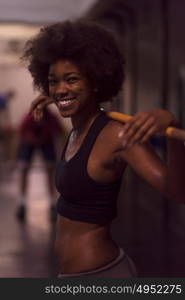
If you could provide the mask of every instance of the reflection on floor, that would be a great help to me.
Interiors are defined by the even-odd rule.
[[[49,215],[49,201],[45,185],[45,179],[42,168],[36,168],[31,170],[29,181],[28,208],[27,220],[24,225],[20,223],[15,219],[16,202],[18,195],[18,172],[14,172],[9,178],[4,179],[1,184],[0,201],[0,216],[1,220],[0,233],[0,277],[52,277],[57,275],[57,267],[55,256],[53,252],[54,228],[55,225],[50,222]]]

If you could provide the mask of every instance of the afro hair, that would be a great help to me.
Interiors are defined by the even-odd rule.
[[[73,21],[66,21],[42,27],[37,35],[32,39],[27,41],[22,58],[28,62],[28,68],[33,78],[34,86],[44,94],[49,95],[48,84],[48,74],[50,65],[59,60],[68,60],[74,63],[86,77],[92,88],[97,88],[97,98],[98,102],[110,101],[113,97],[117,95],[122,86],[124,78],[124,59],[117,42],[112,32],[100,25],[93,22]]]

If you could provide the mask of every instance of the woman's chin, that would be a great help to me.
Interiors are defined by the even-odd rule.
[[[59,110],[60,115],[64,118],[68,118],[73,116],[75,113],[74,111],[70,111],[66,110],[67,111],[63,110]]]

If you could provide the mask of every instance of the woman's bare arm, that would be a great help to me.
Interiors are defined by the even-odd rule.
[[[151,146],[146,143],[141,145],[137,144],[136,144],[132,147],[123,149],[123,150],[118,153],[120,159],[126,161],[129,165],[137,174],[139,176],[165,196],[169,198],[172,198],[168,189],[167,179],[168,173],[167,165],[165,165],[158,155],[154,151]]]
[[[124,125],[122,133],[122,145],[123,149],[120,154],[122,158],[128,162],[135,171],[149,183],[165,195],[170,198],[180,202],[185,202],[185,186],[184,182],[185,174],[185,148],[183,142],[178,141],[167,138],[167,163],[162,162],[155,152],[146,143],[151,136],[157,134],[163,135],[166,128],[171,125],[175,126],[177,123],[174,117],[170,112],[162,110],[154,110],[147,112],[141,112],[136,115]]]

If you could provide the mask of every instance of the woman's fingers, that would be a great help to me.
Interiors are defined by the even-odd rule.
[[[125,135],[132,136],[138,129],[139,128],[145,123],[148,118],[148,114],[143,113],[139,113],[137,114],[130,119],[130,120],[125,123],[123,130],[123,134]]]
[[[53,103],[53,99],[49,98],[50,97],[39,95],[41,96],[39,96],[35,99],[32,101],[30,111],[31,109],[31,113],[38,105],[39,107],[39,109],[42,109],[46,106],[52,103]]]
[[[40,121],[43,117],[43,109],[39,108],[39,106],[37,106],[33,111],[32,113],[34,117],[35,121]]]
[[[53,101],[51,98],[50,98],[46,96],[41,95],[39,96],[35,99],[32,101],[30,109],[30,113],[33,114],[34,118],[36,121],[40,121],[42,119],[43,115],[43,109],[48,105],[54,102]]]
[[[140,143],[144,142],[142,141],[145,136],[145,140],[146,142],[146,137],[150,138],[151,136],[152,135],[156,134],[158,128],[157,127],[154,122],[152,118],[149,118],[135,133],[130,140],[131,143],[136,143],[136,142]],[[151,128],[153,128],[152,134],[151,133]]]
[[[155,135],[157,131],[157,129],[156,125],[152,125],[154,126],[150,126],[152,127],[145,133],[140,141],[140,143],[144,143],[148,141],[150,137],[151,138],[154,134]]]
[[[124,130],[125,129],[125,125],[124,127],[123,131],[124,144],[127,145],[133,144],[136,142],[140,142],[143,137],[149,129],[153,126],[154,122],[153,118],[149,118],[148,116],[144,115],[140,117],[140,116],[135,117],[132,123],[129,120],[129,124],[126,124],[126,130]]]
[[[145,128],[142,128],[138,134],[133,137],[129,140],[124,139],[123,143],[123,147],[125,148],[129,148],[133,146],[133,145],[137,143],[141,144],[147,141],[150,137],[156,133],[156,126],[152,124],[151,125],[150,127],[147,127],[147,131],[146,132]]]

